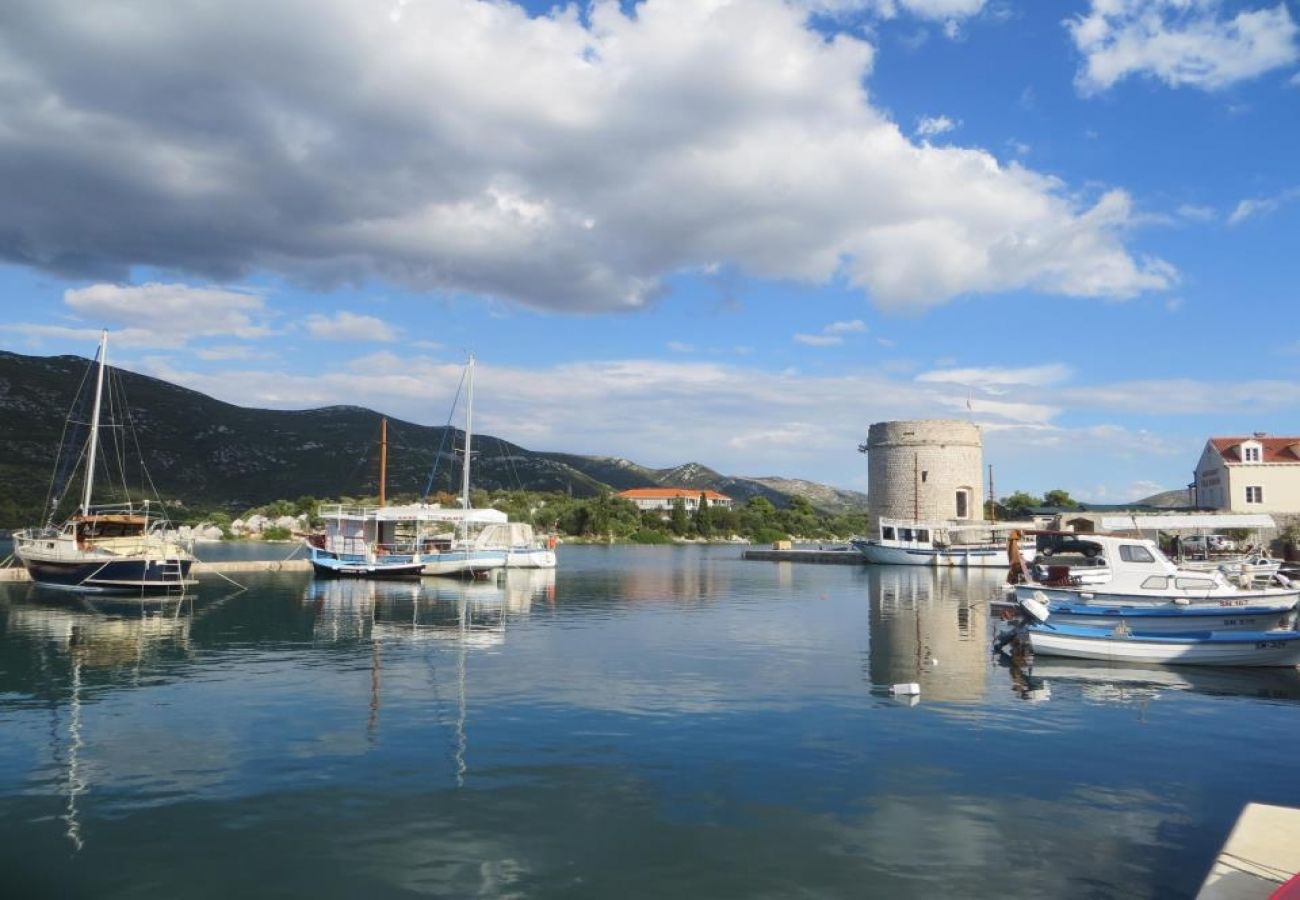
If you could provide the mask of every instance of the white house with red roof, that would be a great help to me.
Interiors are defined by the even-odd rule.
[[[647,510],[670,511],[676,499],[682,500],[687,512],[694,512],[698,507],[701,496],[705,497],[710,507],[730,508],[732,504],[731,498],[716,491],[685,488],[638,488],[622,491],[616,496],[632,501],[639,509]]]
[[[1208,440],[1195,471],[1195,504],[1200,508],[1239,512],[1300,513],[1300,437],[1275,437],[1258,432],[1248,437],[1213,437]]]

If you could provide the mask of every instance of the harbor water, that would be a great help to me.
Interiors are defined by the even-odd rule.
[[[246,590],[207,578],[189,599],[160,607],[47,593],[26,584],[0,584],[0,872],[7,897],[175,898],[248,896],[377,897],[1184,897],[1193,894],[1246,801],[1299,806],[1300,674],[1293,670],[1120,669],[1047,661],[1024,673],[992,659],[987,604],[1001,575],[897,567],[827,566],[742,561],[736,547],[561,547],[558,572],[515,572],[493,583],[317,581],[304,572],[238,575]],[[919,696],[893,696],[889,686],[912,683]]]

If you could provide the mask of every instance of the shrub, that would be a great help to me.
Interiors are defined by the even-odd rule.
[[[641,529],[632,533],[628,538],[629,542],[639,544],[653,544],[655,545],[672,543],[672,539],[667,535],[662,532],[646,529]]]

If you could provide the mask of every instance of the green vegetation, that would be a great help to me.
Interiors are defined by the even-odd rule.
[[[532,524],[540,533],[557,533],[569,539],[659,544],[680,540],[728,540],[736,537],[763,544],[793,538],[811,540],[839,540],[867,531],[866,514],[834,514],[814,508],[806,499],[796,497],[787,508],[779,508],[763,497],[756,497],[732,510],[703,502],[693,515],[687,513],[684,504],[676,504],[668,514],[641,510],[634,504],[607,491],[586,499],[553,492],[508,491],[483,491],[476,496],[474,505],[502,510],[514,521]],[[321,503],[340,502],[300,496],[296,501],[279,500],[243,511],[240,518],[307,514],[317,525]],[[213,511],[201,520],[221,527],[224,535],[229,538],[231,517],[223,511]],[[271,527],[262,531],[262,539],[275,540],[291,537],[287,529]],[[375,506],[377,497],[343,498],[341,502]],[[459,505],[455,497],[447,493],[430,499],[448,506]],[[414,502],[419,498],[399,496],[392,503]]]
[[[998,519],[1014,519],[1027,517],[1031,508],[1048,507],[1065,510],[1077,509],[1080,505],[1070,495],[1068,491],[1061,489],[1048,490],[1041,498],[1019,490],[995,503],[986,503],[986,517],[993,518],[995,512]]]

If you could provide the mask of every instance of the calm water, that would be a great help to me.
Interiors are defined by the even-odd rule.
[[[306,575],[245,576],[248,591],[233,595],[206,581],[191,604],[146,614],[130,606],[97,610],[22,586],[0,586],[0,873],[6,896],[183,897],[279,896],[694,897],[1178,897],[1194,892],[1241,806],[1250,800],[1299,805],[1300,674],[1039,666],[1035,683],[990,661],[985,601],[998,579],[911,569],[745,563],[735,548],[562,548],[559,573],[515,573],[502,584],[314,582]],[[923,686],[916,706],[890,699],[886,686],[911,680]]]

